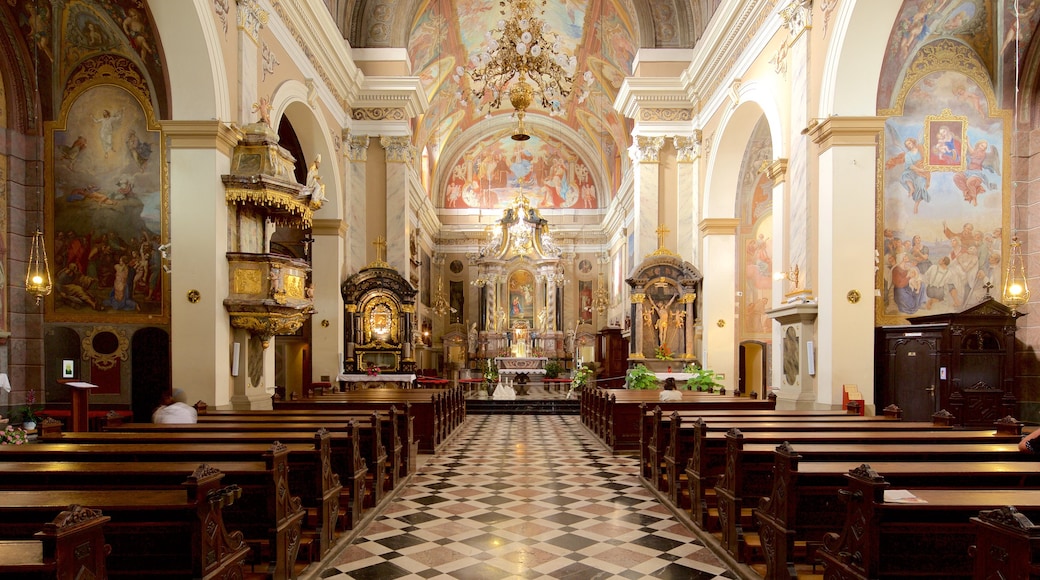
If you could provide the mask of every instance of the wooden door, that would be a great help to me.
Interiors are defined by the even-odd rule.
[[[940,375],[939,342],[937,337],[900,337],[889,339],[887,371],[885,378],[886,404],[893,403],[902,408],[905,421],[929,421],[937,410],[937,400]]]

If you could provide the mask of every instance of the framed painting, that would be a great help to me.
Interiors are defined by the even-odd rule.
[[[579,319],[582,324],[592,324],[593,320],[593,282],[579,279],[578,284],[579,310]]]
[[[968,139],[968,117],[963,115],[953,115],[950,109],[944,109],[940,115],[929,115],[925,117],[924,138],[924,147],[927,154],[925,167],[926,171],[963,171],[966,165],[964,147]]]
[[[507,309],[510,328],[518,321],[526,321],[529,327],[533,327],[535,299],[535,293],[534,276],[530,271],[521,269],[510,274],[508,280],[508,298]]]
[[[45,318],[49,321],[115,322],[156,324],[169,322],[168,275],[164,270],[161,249],[168,239],[168,180],[164,177],[165,144],[149,101],[131,84],[108,76],[81,84],[67,96],[57,121],[49,123],[45,131],[49,174],[46,186],[46,204],[48,247],[53,251],[54,291],[47,299]]]

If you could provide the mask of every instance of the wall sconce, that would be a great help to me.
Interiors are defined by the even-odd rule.
[[[1022,255],[1021,244],[1017,235],[1011,239],[1008,265],[1003,290],[1003,299],[1005,304],[1011,308],[1013,317],[1019,315],[1017,308],[1027,303],[1030,295],[1025,270],[1024,259]]]
[[[25,282],[26,292],[36,297],[37,306],[41,303],[42,298],[50,294],[52,290],[52,281],[42,231],[38,225],[33,235]]]
[[[793,283],[795,290],[800,289],[799,280],[799,276],[800,274],[798,265],[793,265],[792,269],[787,271],[775,272],[774,275],[774,280],[787,280]]]
[[[441,316],[447,314],[450,308],[450,306],[444,294],[442,284],[442,279],[440,276],[438,279],[437,289],[432,307],[433,312]]]

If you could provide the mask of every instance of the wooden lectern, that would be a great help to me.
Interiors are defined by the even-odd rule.
[[[70,432],[85,432],[89,431],[89,398],[90,390],[99,386],[90,383],[75,381],[59,381],[71,388],[71,403]]]

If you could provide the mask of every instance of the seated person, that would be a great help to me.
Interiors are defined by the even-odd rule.
[[[663,390],[659,393],[659,400],[663,402],[668,401],[681,401],[683,397],[682,393],[676,389],[676,384],[674,378],[669,377],[664,380]]]
[[[180,389],[176,389],[171,393],[164,393],[160,405],[152,414],[152,422],[159,424],[193,424],[198,422],[197,410],[184,402],[184,393]]]
[[[1019,444],[1019,450],[1025,452],[1030,452],[1035,453],[1040,452],[1040,446],[1036,445],[1035,439],[1040,436],[1040,428],[1038,428],[1029,434],[1023,437]]]

